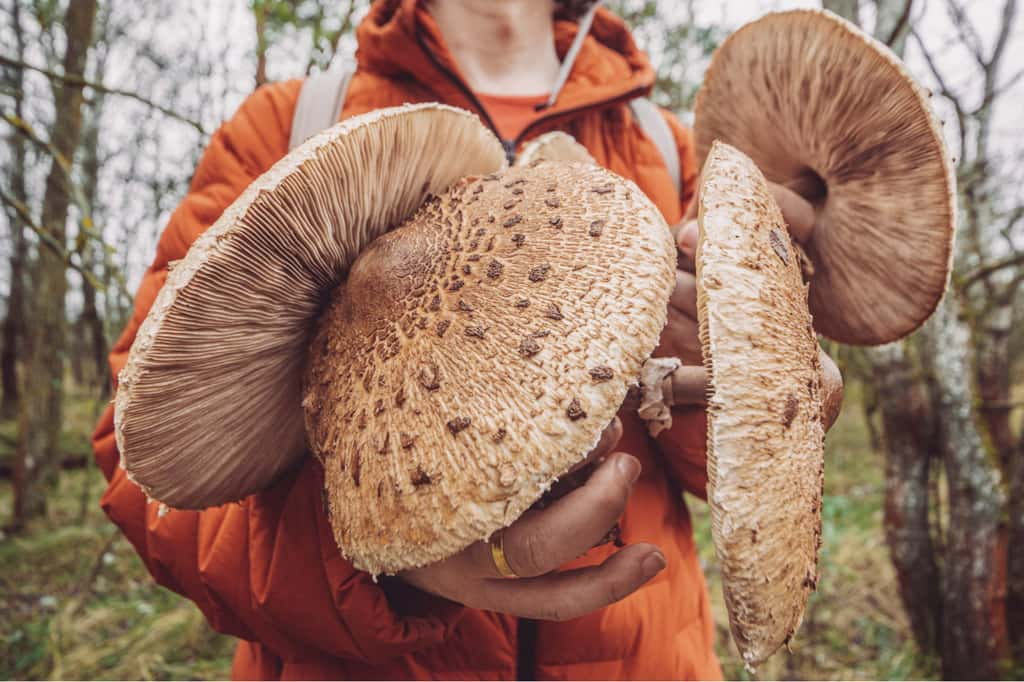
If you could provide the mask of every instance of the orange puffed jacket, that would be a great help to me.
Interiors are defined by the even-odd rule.
[[[620,524],[625,542],[656,542],[667,558],[667,568],[630,597],[602,610],[568,622],[537,622],[471,609],[420,592],[396,579],[373,580],[343,559],[332,537],[321,499],[322,471],[312,458],[244,501],[198,512],[174,510],[162,517],[119,467],[111,406],[102,416],[93,438],[96,458],[109,483],[101,505],[132,543],[157,582],[197,603],[214,629],[240,638],[232,670],[234,678],[315,679],[717,678],[722,675],[713,650],[713,621],[682,490],[705,496],[705,424],[703,411],[676,409],[674,427],[653,441],[637,418],[623,413],[624,435],[617,448],[636,455],[644,467]],[[514,144],[553,129],[565,130],[583,144],[600,164],[637,183],[671,223],[680,219],[696,185],[696,164],[690,133],[666,112],[680,152],[682,187],[675,187],[658,150],[631,115],[628,100],[648,94],[654,81],[653,69],[621,20],[601,9],[555,105],[529,126]],[[185,197],[171,217],[138,292],[133,316],[109,358],[115,380],[141,324],[166,278],[168,263],[183,258],[192,243],[245,188],[286,153],[301,80],[260,87],[212,137]],[[436,28],[417,0],[377,1],[358,29],[358,66],[341,115],[345,117],[407,102],[438,101],[480,112]],[[565,54],[578,29],[574,22],[556,21],[558,54]],[[572,565],[600,563],[614,549],[608,546],[592,549]]]

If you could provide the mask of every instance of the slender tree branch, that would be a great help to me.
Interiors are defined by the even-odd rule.
[[[49,154],[57,163],[62,172],[70,194],[81,216],[80,226],[83,233],[103,243],[102,235],[96,230],[92,220],[92,213],[90,204],[81,192],[80,188],[74,181],[72,173],[72,162],[62,154],[52,142],[44,140],[27,121],[8,112],[3,112],[1,117],[19,133],[35,145]]]
[[[905,0],[904,8],[902,13],[893,27],[888,37],[885,41],[885,44],[891,47],[895,44],[900,35],[907,25],[910,17],[913,4],[913,0]]]
[[[960,148],[960,165],[964,167],[967,154],[966,143],[967,129],[967,114],[960,100],[959,96],[955,94],[947,84],[919,33],[911,26],[910,32],[915,39],[928,66],[939,87],[940,94],[953,104],[958,121]]]
[[[992,55],[988,62],[988,66],[997,68],[1009,39],[1015,13],[1016,13],[1016,0],[1006,0],[1003,7],[1000,30]]]
[[[968,18],[964,9],[954,0],[947,0],[947,7],[958,33],[961,37],[961,41],[971,52],[979,66],[984,70],[988,68],[988,62],[984,54],[982,41],[973,24]]]
[[[57,254],[67,266],[77,271],[98,290],[103,290],[103,285],[96,279],[94,275],[73,261],[71,253],[48,231],[41,225],[35,221],[26,205],[0,188],[0,201],[14,210],[21,222],[36,234],[45,245]]]
[[[1024,265],[1024,251],[1001,259],[980,267],[960,278],[959,285],[961,289],[965,290],[975,283],[987,278],[996,272],[1003,269]]]
[[[208,135],[202,124],[168,108],[154,102],[134,92],[121,89],[108,87],[100,83],[88,80],[77,74],[63,74],[0,54],[0,64],[15,68],[31,70],[60,81],[89,88],[96,91],[111,95],[132,99],[160,112],[165,115],[188,125],[192,127],[204,136]]]
[[[979,114],[993,102],[996,98],[1009,90],[1019,82],[1024,76],[1024,69],[1021,69],[1000,86],[989,89],[982,101],[971,113],[974,117]]]

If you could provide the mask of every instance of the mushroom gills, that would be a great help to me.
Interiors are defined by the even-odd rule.
[[[715,140],[727,143],[747,154],[770,181],[791,188],[815,207],[814,230],[805,247],[813,268],[806,269],[811,280],[809,303],[818,333],[847,344],[872,345],[892,342],[914,331],[932,314],[946,287],[950,272],[957,211],[954,167],[926,92],[914,81],[896,54],[852,24],[825,10],[803,9],[768,14],[731,34],[715,52],[695,102],[694,138],[699,163],[703,165]]]
[[[362,249],[379,235],[414,213],[429,194],[443,192],[462,177],[500,171],[505,162],[501,144],[472,114],[446,105],[424,104],[384,109],[349,119],[311,138],[255,180],[172,268],[132,346],[115,394],[115,433],[124,468],[149,496],[174,508],[199,509],[238,500],[263,488],[304,456],[306,445],[301,403],[301,379],[311,329],[328,293],[344,276]]]

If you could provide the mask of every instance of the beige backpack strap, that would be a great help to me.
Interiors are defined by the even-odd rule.
[[[309,138],[336,123],[339,119],[351,79],[355,69],[353,64],[345,63],[339,66],[308,76],[302,85],[293,118],[288,150],[294,149]]]
[[[635,98],[629,102],[630,109],[645,133],[657,147],[670,174],[677,192],[681,192],[681,176],[679,152],[674,136],[668,123],[664,118],[658,106],[646,98]]]

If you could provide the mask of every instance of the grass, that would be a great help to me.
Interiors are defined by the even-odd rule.
[[[96,503],[105,485],[101,473],[92,465],[89,443],[96,407],[93,401],[77,395],[69,401],[63,439],[65,455],[86,457],[90,467],[63,471],[46,518],[37,520],[20,536],[0,539],[0,610],[6,615],[0,619],[0,679],[183,679],[223,679],[229,676],[234,640],[212,631],[197,608],[177,595],[156,586],[130,544],[105,517]],[[0,481],[0,524],[7,524],[11,507],[10,481]],[[14,425],[0,422],[0,446]]]
[[[0,678],[163,679],[216,679],[228,677],[235,640],[214,633],[192,603],[154,585],[131,546],[104,517],[96,502],[104,486],[100,472],[92,467],[63,471],[47,518],[36,520],[26,533],[16,538],[0,538],[0,658]],[[820,578],[790,652],[782,651],[757,670],[759,679],[917,679],[938,677],[937,664],[921,657],[912,643],[885,544],[882,526],[884,487],[882,456],[871,449],[856,390],[852,385],[847,392],[847,407],[828,437]],[[731,641],[710,535],[708,507],[701,501],[690,501],[698,542],[711,590],[718,632],[717,649],[727,678],[749,679]],[[78,395],[69,401],[63,441],[68,455],[89,457],[89,438],[97,409],[95,402]],[[10,507],[10,482],[0,479],[0,525],[6,522]],[[0,458],[8,436],[13,443],[14,425],[0,421]]]

